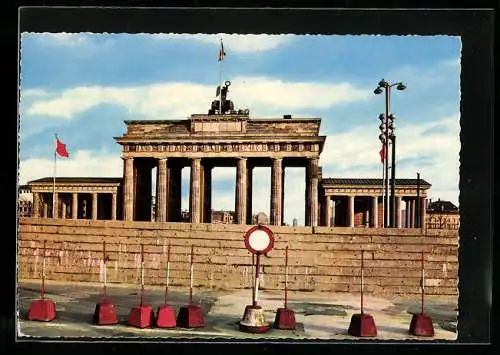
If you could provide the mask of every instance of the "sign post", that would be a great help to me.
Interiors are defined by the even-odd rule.
[[[359,337],[373,337],[377,335],[377,330],[373,316],[364,312],[363,292],[364,282],[364,250],[361,250],[361,257],[360,280],[360,308],[361,312],[357,314],[352,315],[350,324],[348,330],[348,334]]]
[[[157,313],[156,322],[156,326],[160,328],[172,328],[176,327],[176,316],[174,308],[169,304],[168,299],[168,293],[170,274],[170,253],[171,247],[169,242],[167,256],[166,275],[165,298],[164,304],[159,307]]]
[[[430,337],[434,336],[434,329],[432,320],[430,316],[425,313],[424,302],[424,288],[425,284],[424,269],[424,253],[422,250],[421,257],[421,310],[420,314],[414,313],[410,324],[409,334],[417,336],[423,336]]]
[[[178,314],[176,322],[178,327],[185,328],[201,328],[205,326],[203,311],[201,307],[193,304],[193,282],[194,274],[193,276],[194,262],[194,245],[191,245],[191,250],[189,258],[190,271],[189,272],[189,304],[181,307]]]
[[[284,285],[284,307],[278,308],[275,319],[274,327],[278,329],[294,330],[296,327],[296,322],[294,312],[292,309],[288,308],[288,299],[287,295],[288,291],[288,245],[285,251],[285,270],[284,274],[285,278]]]
[[[140,302],[139,306],[133,307],[131,309],[128,318],[128,325],[140,328],[146,328],[152,326],[154,316],[154,312],[152,306],[144,304],[144,274],[145,270],[144,251],[144,244],[141,244],[141,249],[140,253],[141,259],[140,271],[141,293]]]
[[[118,319],[115,308],[114,304],[108,299],[107,294],[107,261],[109,257],[106,252],[106,243],[107,242],[103,241],[102,277],[103,285],[103,298],[102,302],[96,304],[93,319],[95,324],[100,325],[113,325],[118,323]]]
[[[41,298],[33,301],[30,306],[28,313],[28,320],[41,321],[49,322],[56,318],[56,310],[55,301],[45,298],[45,270],[46,248],[46,242],[44,239],[43,244],[43,248],[41,282]]]
[[[265,321],[264,312],[262,308],[258,303],[259,276],[260,268],[260,255],[266,255],[274,246],[274,237],[272,231],[268,228],[262,225],[258,225],[250,228],[244,235],[244,242],[247,249],[256,256],[255,269],[255,281],[253,285],[253,292],[252,305],[248,305],[246,306],[243,318],[240,322],[240,330],[245,332],[254,333],[263,333],[269,330],[269,323]]]

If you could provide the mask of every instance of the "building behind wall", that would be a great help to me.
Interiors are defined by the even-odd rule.
[[[32,216],[42,218],[81,219],[112,220],[121,219],[121,178],[81,177],[57,177],[54,184],[54,179],[49,177],[39,179],[28,182],[33,200]],[[56,195],[55,198],[56,204],[53,210],[54,193],[54,185]]]
[[[377,228],[384,226],[384,219],[388,214],[384,213],[383,180],[378,178],[322,178],[320,185],[319,197],[320,219],[319,225],[349,227],[370,227]],[[397,228],[419,228],[419,221],[426,221],[425,201],[431,184],[423,179],[395,179],[395,224]]]
[[[211,215],[211,223],[234,224],[234,211],[225,211],[227,210],[216,211],[212,210]]]
[[[252,224],[256,225],[261,224],[265,225],[269,223],[269,219],[267,215],[263,212],[258,212],[258,213],[253,215],[252,218]]]
[[[460,219],[459,208],[449,201],[439,199],[436,201],[432,202],[432,200],[428,200],[427,212],[426,227],[429,229],[459,229],[460,225]]]
[[[19,217],[31,217],[32,215],[33,197],[30,187],[27,185],[21,185],[20,187],[19,185],[18,204],[18,209]]]

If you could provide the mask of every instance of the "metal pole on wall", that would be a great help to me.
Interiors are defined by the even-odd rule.
[[[384,227],[385,225],[385,159],[384,162],[382,169],[382,206],[381,221],[382,219],[381,227]],[[377,202],[377,209],[378,207],[378,200]]]
[[[190,274],[189,278],[190,282],[189,301],[189,305],[192,305],[192,299],[193,279],[193,275],[194,249],[194,245],[191,245],[190,264]]]
[[[384,214],[384,227],[395,227],[395,194],[394,190],[395,178],[395,146],[394,125],[389,131],[389,121],[390,103],[391,87],[397,85],[396,90],[405,90],[406,86],[401,82],[390,84],[383,79],[378,84],[377,88],[374,90],[374,94],[378,95],[385,91],[385,118],[382,113],[379,117],[385,123],[380,126],[383,133],[379,136],[384,144],[384,168],[385,172],[383,200]],[[392,145],[392,157],[391,178],[393,186],[391,188],[391,202],[389,202],[389,177],[388,173],[389,167],[389,145],[390,141]],[[391,116],[391,123],[394,123],[394,116]]]
[[[390,106],[389,97],[389,93],[390,87],[387,85],[385,88],[385,106],[386,110],[385,117],[385,139],[386,137],[385,146],[385,189],[384,212],[385,210],[384,227],[390,227],[389,220],[389,193],[388,189],[389,181],[389,165],[388,161],[389,153],[389,133],[388,129],[389,123],[389,104]]]
[[[420,228],[421,221],[420,220],[420,173],[417,172],[417,199],[415,209],[414,208],[415,214],[414,218],[415,220],[415,228]]]
[[[53,185],[52,204],[52,218],[56,218],[56,202],[57,204],[56,197],[56,172],[57,152],[57,133],[55,134],[56,138],[56,146],[54,150],[54,157],[53,176]]]
[[[395,167],[396,145],[396,137],[394,133],[393,132],[392,141],[392,155],[391,160],[392,158],[391,177],[391,194],[390,198],[391,198],[390,204],[391,204],[390,210],[391,212],[391,227],[395,228],[396,226],[396,214],[395,193]]]

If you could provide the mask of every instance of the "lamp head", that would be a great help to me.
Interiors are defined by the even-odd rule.
[[[403,83],[399,83],[396,88],[398,90],[402,91],[406,89],[406,87]]]
[[[386,79],[382,79],[378,84],[379,87],[385,87],[389,84],[384,80]]]
[[[379,87],[378,87],[374,90],[374,94],[378,94],[377,95],[382,93],[382,89]]]

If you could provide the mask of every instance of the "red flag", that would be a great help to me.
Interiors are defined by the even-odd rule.
[[[56,143],[55,150],[56,152],[59,156],[68,158],[69,157],[69,153],[68,153],[66,148],[66,144],[63,144],[56,135]]]
[[[381,163],[384,163],[385,157],[385,147],[383,144],[382,147],[380,151],[379,150],[379,154],[381,158]]]
[[[224,58],[226,54],[224,50],[223,43],[221,39],[221,47],[219,51],[218,60],[218,61],[222,61]]]

